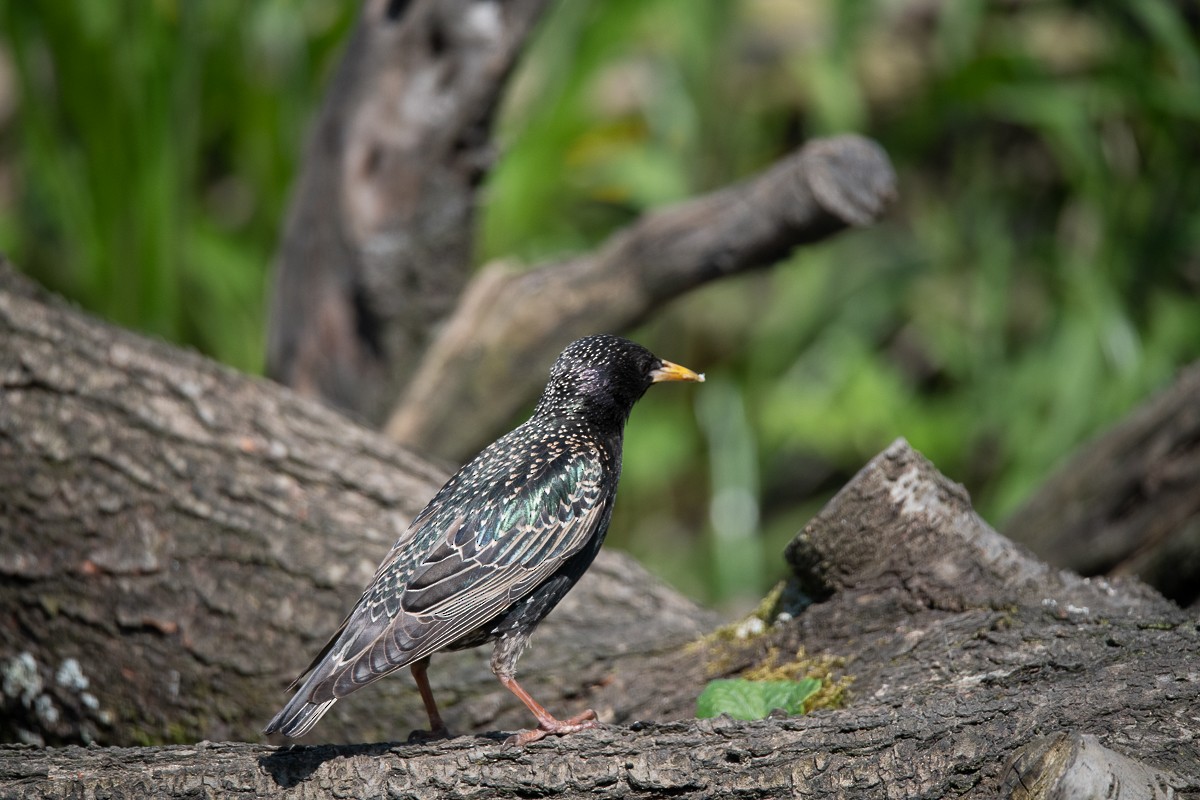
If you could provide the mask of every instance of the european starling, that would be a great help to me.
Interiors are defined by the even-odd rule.
[[[619,477],[624,426],[633,406],[652,383],[664,381],[703,381],[703,375],[659,358],[640,345],[612,335],[597,335],[576,340],[563,351],[551,369],[550,379],[530,419],[480,452],[446,483],[394,544],[353,610],[311,664],[288,688],[299,690],[263,730],[297,738],[308,732],[336,700],[405,666],[410,667],[435,736],[447,736],[425,674],[431,655],[437,651],[465,649],[494,641],[492,672],[536,716],[538,728],[510,736],[509,743],[526,744],[550,734],[566,734],[597,725],[593,710],[560,721],[549,714],[514,680],[515,665],[533,630],[590,566],[607,532]]]

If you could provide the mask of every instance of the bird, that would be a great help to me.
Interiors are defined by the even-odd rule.
[[[583,575],[600,549],[610,522],[621,469],[623,434],[631,409],[653,383],[672,381],[704,382],[704,375],[658,357],[640,344],[603,333],[574,340],[557,357],[544,390],[529,419],[482,450],[446,482],[393,545],[353,609],[310,664],[287,689],[296,693],[262,731],[297,738],[307,734],[337,700],[406,666],[410,669],[430,722],[429,738],[450,737],[426,677],[432,654],[493,644],[490,666],[494,676],[530,710],[538,726],[511,735],[505,743],[522,746],[551,735],[563,735],[598,726],[592,709],[562,720],[554,717],[517,683],[515,666],[534,629]]]

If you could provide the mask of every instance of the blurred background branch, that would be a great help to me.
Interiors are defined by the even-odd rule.
[[[1168,0],[1118,4],[984,2],[609,0],[550,5],[501,99],[492,139],[500,155],[481,188],[470,261],[539,264],[589,251],[644,213],[746,178],[814,137],[856,130],[883,145],[904,191],[885,224],[792,255],[804,268],[761,271],[711,285],[658,311],[632,334],[663,353],[705,370],[722,391],[717,411],[682,393],[647,398],[632,419],[622,495],[610,538],[697,599],[728,604],[762,593],[717,568],[721,540],[753,519],[764,585],[779,577],[777,552],[836,486],[900,433],[970,491],[985,518],[1002,523],[1077,445],[1109,426],[1200,355],[1200,138],[1200,49],[1195,8]],[[0,247],[40,282],[115,321],[187,344],[241,369],[262,370],[268,273],[307,131],[357,12],[342,2],[190,3],[0,4]],[[750,434],[758,479],[749,484],[711,461],[729,444],[711,422],[715,413],[736,414]],[[386,14],[418,3],[367,5]]]
[[[500,264],[484,270],[468,287],[457,310],[431,346],[389,422],[387,432],[399,443],[461,463],[502,432],[522,406],[538,396],[546,369],[531,369],[552,363],[561,342],[596,332],[623,331],[659,311],[666,303],[708,282],[776,263],[798,245],[818,241],[849,226],[873,223],[895,195],[894,176],[886,155],[871,141],[849,135],[812,142],[749,181],[647,214],[586,255],[520,272]]]
[[[376,425],[381,424],[416,368],[436,326],[451,313],[470,274],[477,188],[492,158],[491,122],[500,92],[546,0],[519,0],[502,4],[472,0],[403,3],[373,0],[364,4],[313,129],[278,250],[268,323],[267,372],[270,377]]]

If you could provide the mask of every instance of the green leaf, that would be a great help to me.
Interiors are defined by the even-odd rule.
[[[710,681],[697,699],[697,718],[711,718],[723,713],[740,720],[754,720],[766,718],[774,709],[781,709],[791,715],[802,714],[804,702],[821,688],[821,680],[813,678],[807,678],[802,681],[752,681],[741,679],[726,679]]]

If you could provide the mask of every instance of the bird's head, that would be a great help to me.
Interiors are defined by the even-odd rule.
[[[564,349],[551,369],[550,378],[537,409],[538,413],[582,414],[598,422],[618,422],[623,425],[635,403],[653,383],[668,381],[704,381],[704,375],[660,358],[639,344],[614,335],[593,335],[576,340]]]

